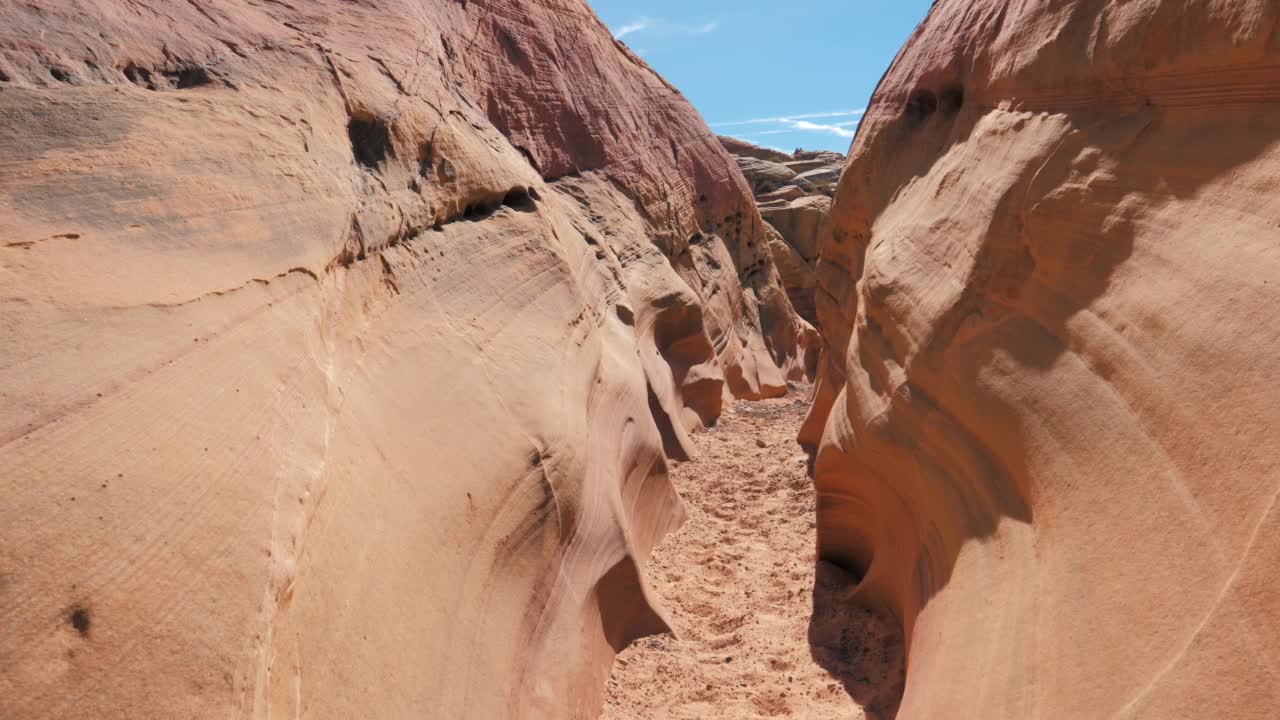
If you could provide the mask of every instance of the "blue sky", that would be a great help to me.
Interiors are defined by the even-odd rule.
[[[871,92],[907,37],[926,14],[932,0],[587,0],[608,27],[691,101],[714,131],[790,151],[798,147],[846,151]]]

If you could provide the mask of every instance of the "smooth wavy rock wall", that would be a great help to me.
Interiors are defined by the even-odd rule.
[[[995,1],[939,0],[883,78],[850,153],[819,264],[818,312],[826,341],[819,397],[800,439],[815,449],[820,555],[861,577],[857,600],[902,620],[909,652],[907,683],[898,718],[1274,718],[1280,710],[1280,383],[1280,36],[1280,6],[1271,0]]]
[[[804,329],[782,292],[745,179],[686,101],[612,37],[581,0],[395,0],[300,3],[51,0],[0,7],[0,584],[0,716],[8,718],[197,718],[594,717],[615,650],[665,624],[647,599],[640,569],[655,541],[682,521],[682,505],[667,480],[664,456],[684,457],[689,431],[716,419],[726,398],[777,395],[804,366],[798,343]]]

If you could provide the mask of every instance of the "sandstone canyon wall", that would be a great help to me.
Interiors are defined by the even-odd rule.
[[[815,450],[820,554],[862,580],[854,598],[902,620],[910,657],[900,718],[1274,718],[1280,710],[1280,385],[1280,113],[1280,6],[1271,0],[1191,1],[939,0],[883,78],[850,153],[818,264],[818,313],[826,344],[816,403],[800,439]]]
[[[681,521],[682,505],[666,479],[664,456],[684,457],[690,430],[715,421],[726,398],[777,395],[803,366],[802,333],[769,256],[762,224],[742,175],[688,103],[612,37],[581,0],[396,0],[325,2],[53,0],[0,6],[0,597],[0,718],[408,717],[593,717],[614,651],[665,624],[647,598],[640,569],[655,541]]]
[[[798,150],[792,155],[730,137],[720,136],[719,141],[734,157],[755,194],[759,211],[765,222],[770,252],[793,307],[804,320],[812,324],[817,324],[815,294],[817,285],[815,269],[819,254],[819,241],[826,228],[830,214],[831,200],[846,158],[835,152]],[[811,360],[816,361],[817,352],[808,354]]]

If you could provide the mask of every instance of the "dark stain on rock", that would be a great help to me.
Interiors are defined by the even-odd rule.
[[[68,621],[80,636],[87,638],[90,632],[92,621],[90,611],[83,605],[78,604],[72,607],[68,616]]]
[[[905,114],[911,119],[917,121],[924,121],[934,114],[938,108],[938,97],[930,90],[922,89],[913,93],[907,103],[905,109]]]
[[[378,117],[367,115],[353,115],[348,121],[348,133],[355,160],[362,166],[369,169],[375,169],[385,161],[388,156],[395,156],[391,140],[389,128],[385,121]]]

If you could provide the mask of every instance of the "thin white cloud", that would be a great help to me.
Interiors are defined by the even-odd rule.
[[[819,124],[801,120],[793,123],[794,130],[829,133],[846,138],[853,138],[856,134],[854,130],[836,125],[826,124]]]
[[[801,118],[807,117],[818,119],[825,117],[841,117],[852,113],[829,114],[823,113],[816,113],[782,118],[759,119],[752,121],[743,121],[735,124],[739,125],[752,124],[775,124],[783,127],[769,129],[751,130],[752,136],[758,137],[788,134],[799,132],[832,134],[844,138],[853,138],[856,134],[856,127],[861,120],[846,121],[834,123],[816,123]]]
[[[629,35],[649,29],[652,25],[652,21],[648,18],[642,16],[631,22],[624,25],[614,32],[614,37],[620,40]]]
[[[721,22],[718,18],[699,24],[678,23],[641,16],[614,31],[614,38],[620,40],[637,33],[646,32],[662,36],[678,36],[701,35],[712,33],[719,29]]]
[[[756,124],[793,124],[798,121],[825,118],[860,116],[865,113],[865,108],[854,110],[800,114],[785,116],[716,123],[711,126],[716,127],[723,127]]]

